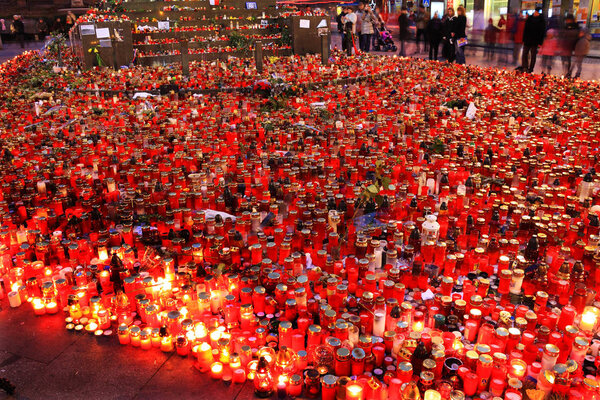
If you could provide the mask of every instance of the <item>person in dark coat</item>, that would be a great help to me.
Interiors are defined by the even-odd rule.
[[[561,58],[563,69],[563,74],[568,77],[570,77],[572,56],[577,41],[579,37],[580,28],[572,14],[568,14],[565,19],[565,24],[564,29],[561,30],[559,44],[559,54]]]
[[[16,37],[16,39],[19,43],[21,48],[24,48],[25,37],[25,33],[24,31],[25,29],[24,24],[19,15],[14,15],[11,29],[14,33]]]
[[[48,26],[43,18],[39,18],[38,22],[36,24],[36,30],[38,38],[38,40],[44,41],[46,37],[48,34]]]
[[[405,47],[405,43],[409,38],[409,26],[408,11],[406,7],[402,7],[400,15],[398,19],[399,33],[400,47],[399,56],[406,56]]]
[[[500,29],[494,25],[492,18],[488,19],[488,25],[484,32],[484,39],[485,43],[484,56],[488,60],[493,60],[494,56],[494,52],[497,41],[498,34],[500,33]]]
[[[457,8],[457,16],[455,21],[453,25],[452,36],[455,43],[456,61],[459,64],[466,64],[465,53],[465,45],[461,45],[460,39],[466,39],[466,24],[467,26],[466,11],[462,5]]]
[[[528,17],[525,23],[523,34],[523,52],[522,57],[521,70],[532,73],[534,69],[535,65],[538,48],[543,44],[546,30],[546,23],[544,18],[541,14],[542,8],[536,8],[535,12]]]
[[[429,60],[437,60],[438,56],[438,52],[439,46],[443,36],[443,25],[441,20],[436,12],[432,18],[429,21],[426,28],[427,32],[426,36],[427,36],[429,43]]]
[[[456,19],[453,8],[449,7],[443,21],[443,45],[442,54],[445,59],[450,63],[454,62],[455,58],[455,51],[454,40],[452,36]]]

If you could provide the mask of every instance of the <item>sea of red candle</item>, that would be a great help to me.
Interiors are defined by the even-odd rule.
[[[36,315],[65,313],[67,330],[85,331],[149,351],[154,348],[188,357],[208,377],[238,384],[252,378],[258,395],[359,399],[454,399],[471,398],[538,399],[549,397],[596,399],[600,312],[597,299],[600,190],[598,175],[598,83],[390,57],[333,55],[330,66],[321,66],[318,57],[269,59],[261,76],[249,60],[193,64],[191,78],[180,76],[180,68],[135,68],[129,71],[52,72],[39,55],[29,52],[0,66],[0,84],[7,100],[0,108],[1,174],[0,211],[0,294],[15,308],[30,303]],[[204,75],[203,87],[224,87],[216,76],[227,76],[228,87],[256,88],[256,93],[223,91],[208,96],[181,92],[132,100],[123,93],[108,96],[65,90],[73,79],[88,87],[144,90],[159,81],[194,89]]]

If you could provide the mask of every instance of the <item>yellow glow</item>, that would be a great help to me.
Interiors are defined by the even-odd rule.
[[[98,251],[98,259],[99,257],[100,261],[104,261],[108,260],[108,254],[106,249],[104,248],[100,248]]]
[[[32,304],[34,309],[41,309],[45,307],[45,306],[40,298],[33,298]]]
[[[351,396],[356,396],[362,393],[363,389],[360,385],[354,384],[346,386],[346,387],[348,394],[353,395]]]
[[[434,390],[426,390],[424,396],[424,400],[441,400],[441,395],[438,391]]]
[[[182,307],[180,310],[182,320],[186,318],[189,311],[188,310],[186,307]]]
[[[221,332],[217,330],[214,331],[210,333],[210,337],[211,341],[218,341],[221,337]]]
[[[195,337],[198,338],[202,338],[207,336],[208,332],[207,328],[206,327],[203,323],[198,323],[195,328]]]
[[[201,352],[203,352],[212,351],[212,350],[211,346],[207,343],[202,343],[199,348]]]
[[[19,283],[17,282],[16,282],[11,285],[11,290],[15,292],[18,292],[19,287]]]
[[[413,331],[418,332],[419,332],[423,331],[424,327],[424,326],[423,322],[419,321],[417,321],[413,323]]]
[[[287,376],[283,375],[280,375],[278,379],[279,384],[280,383],[285,383],[283,384],[287,383]]]
[[[211,367],[211,371],[214,373],[219,373],[223,371],[223,364],[216,362],[217,363],[213,363]]]

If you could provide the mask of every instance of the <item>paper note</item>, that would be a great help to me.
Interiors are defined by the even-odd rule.
[[[80,28],[81,35],[94,35],[95,33],[95,25],[81,25]]]
[[[170,29],[170,25],[169,21],[158,21],[158,29],[161,30],[168,30]]]
[[[299,23],[299,27],[301,28],[305,28],[306,29],[310,28],[310,20],[304,19],[300,19]]]
[[[110,39],[103,39],[99,41],[100,48],[101,47],[109,48],[112,47]]]
[[[97,28],[96,31],[96,35],[98,39],[101,39],[110,38],[110,32],[109,28]]]
[[[322,19],[320,23],[318,24],[317,28],[329,27],[328,26],[326,19]]]

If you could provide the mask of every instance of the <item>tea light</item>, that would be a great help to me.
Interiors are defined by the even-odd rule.
[[[214,362],[210,367],[210,374],[213,379],[217,380],[221,380],[223,376],[223,364],[219,362]]]

